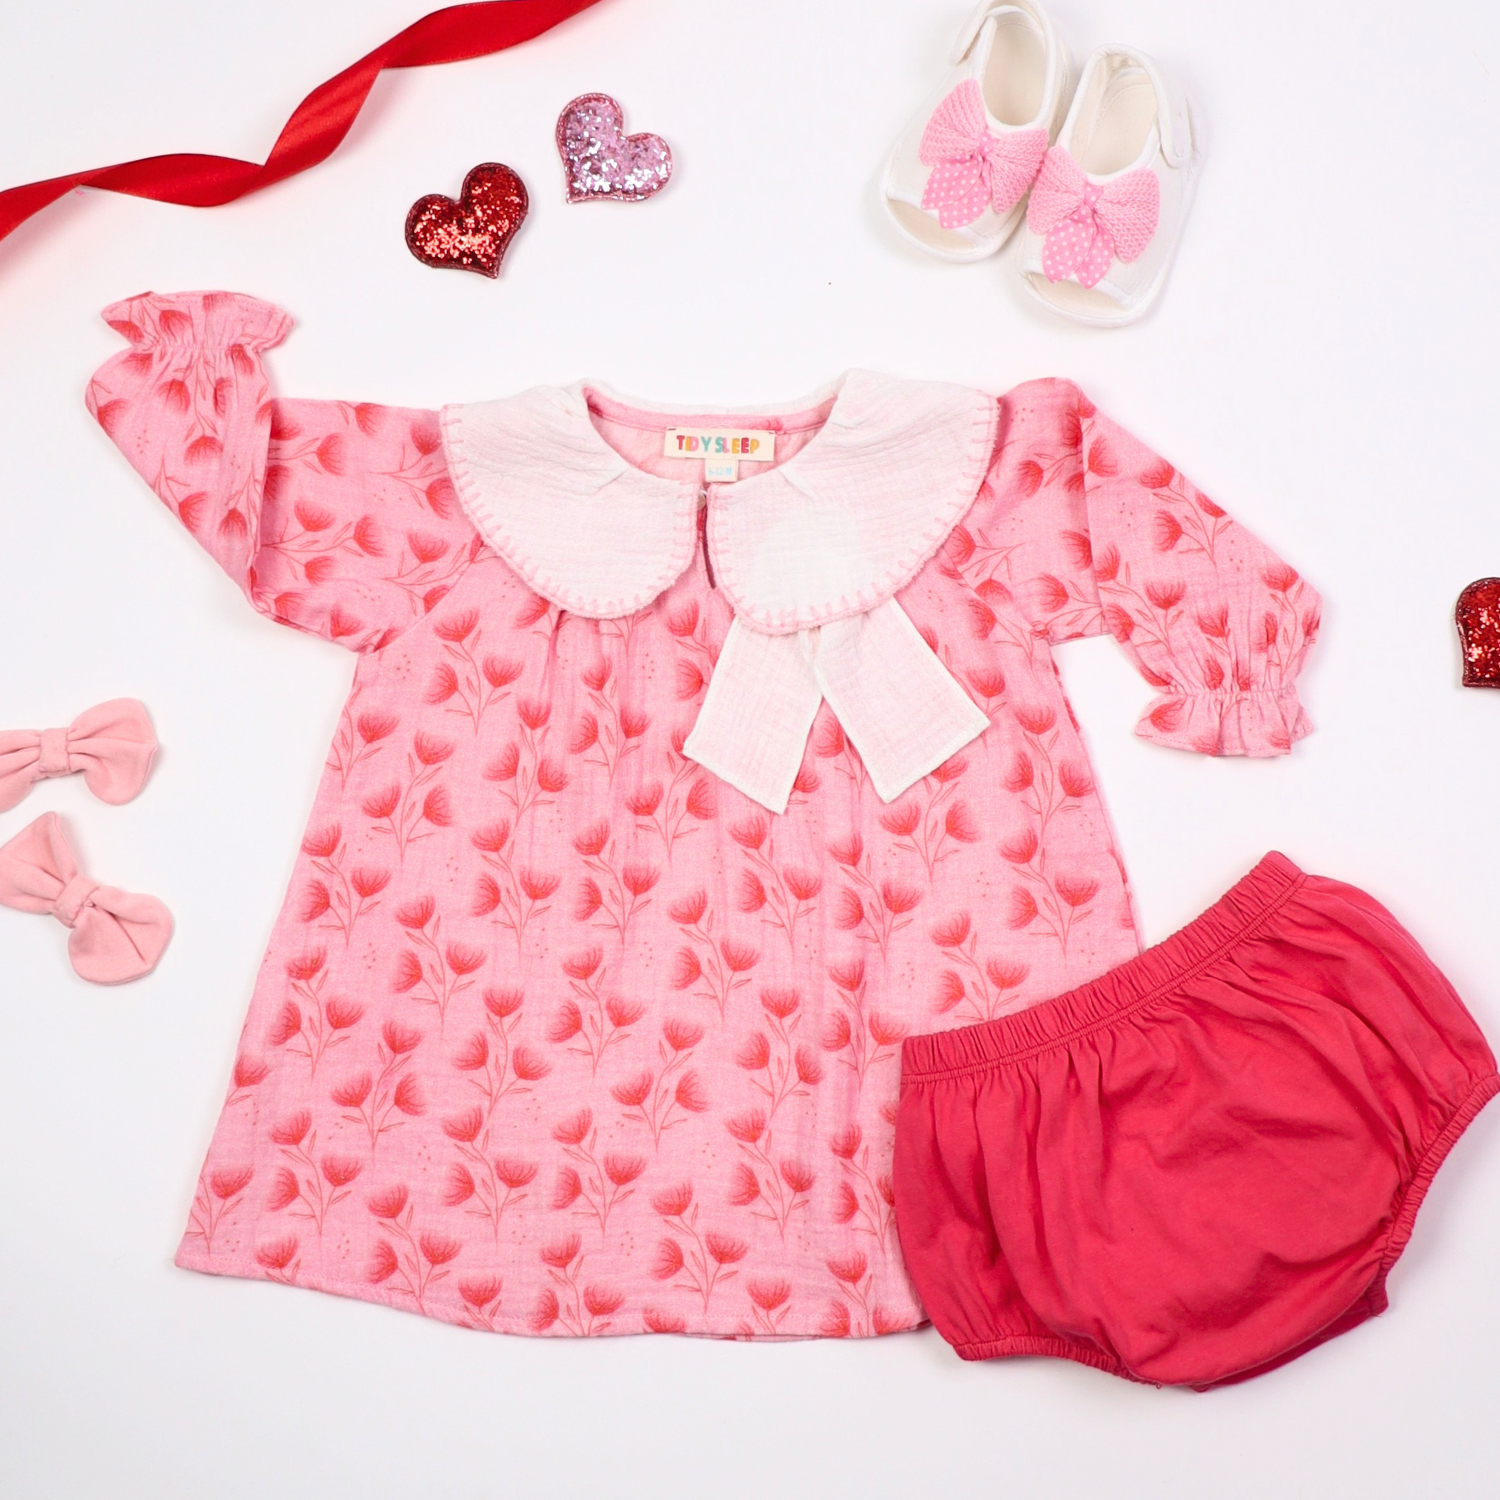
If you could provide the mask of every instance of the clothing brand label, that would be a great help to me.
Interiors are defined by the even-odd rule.
[[[739,462],[767,463],[774,461],[775,433],[763,430],[706,428],[668,428],[664,436],[664,455],[669,457],[703,459],[705,466],[705,480],[715,482],[734,481],[738,476]]]

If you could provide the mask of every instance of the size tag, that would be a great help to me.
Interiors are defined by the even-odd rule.
[[[703,459],[705,482],[732,482],[738,478],[738,467],[741,462],[768,463],[774,461],[775,434],[769,431],[732,428],[668,428],[664,435],[664,455],[669,457]]]

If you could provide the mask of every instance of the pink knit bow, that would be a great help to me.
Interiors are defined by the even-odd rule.
[[[1093,287],[1105,274],[1114,258],[1130,263],[1144,251],[1156,231],[1159,209],[1159,182],[1150,169],[1134,169],[1102,186],[1090,181],[1072,157],[1059,146],[1049,150],[1032,187],[1027,216],[1028,228],[1044,237],[1042,268],[1049,281],[1060,281],[1075,273],[1081,286]]]
[[[944,98],[927,123],[918,149],[919,160],[932,168],[923,195],[922,208],[935,211],[941,228],[950,229],[973,223],[989,206],[1002,216],[1018,203],[1037,174],[1047,150],[1047,131],[1038,127],[996,135],[989,129],[979,84],[967,78]]]
[[[158,745],[147,710],[138,700],[124,698],[103,703],[81,713],[66,729],[0,731],[0,812],[18,804],[36,779],[82,772],[89,790],[103,802],[118,804],[131,800],[143,787]]]
[[[96,983],[120,983],[140,977],[152,971],[172,936],[173,921],[166,907],[157,899],[104,886],[81,874],[58,815],[49,811],[0,848],[0,904],[19,910],[56,916],[70,931],[68,946],[73,968],[83,979]]]

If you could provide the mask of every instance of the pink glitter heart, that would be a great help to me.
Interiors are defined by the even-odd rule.
[[[570,203],[605,198],[629,202],[647,199],[667,184],[673,168],[671,150],[661,137],[651,133],[624,135],[624,110],[614,98],[599,92],[576,97],[561,111],[556,128],[556,143],[567,173],[567,196]]]

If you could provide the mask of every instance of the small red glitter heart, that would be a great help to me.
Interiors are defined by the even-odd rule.
[[[1500,577],[1479,579],[1467,586],[1459,596],[1455,612],[1455,618],[1461,642],[1463,659],[1463,685],[1473,687],[1500,687]]]
[[[429,194],[414,202],[406,218],[405,237],[412,254],[426,265],[438,268],[458,268],[497,278],[506,249],[528,213],[528,196],[522,180],[510,167],[497,163],[482,163],[467,172],[458,201],[440,194]]]

